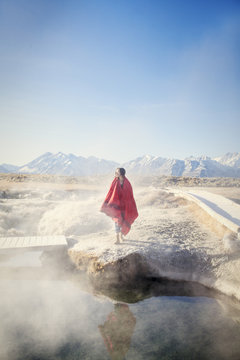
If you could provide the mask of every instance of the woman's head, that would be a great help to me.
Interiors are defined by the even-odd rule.
[[[122,176],[123,178],[125,176],[126,172],[124,168],[117,168],[115,172],[115,176],[118,177]]]

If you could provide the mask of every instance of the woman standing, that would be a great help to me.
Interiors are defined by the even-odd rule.
[[[124,168],[117,168],[115,174],[115,178],[112,183],[109,191],[107,195],[101,208],[101,211],[112,218],[115,222],[116,238],[116,244],[120,244],[120,236],[123,242],[123,235],[126,235],[130,230],[131,226],[134,221],[138,216],[138,213],[135,201],[133,196],[133,192],[132,187],[129,181],[125,176],[126,172]]]

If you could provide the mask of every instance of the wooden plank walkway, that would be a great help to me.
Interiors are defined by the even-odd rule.
[[[57,236],[32,236],[26,237],[28,236],[20,237],[0,237],[0,251],[7,250],[15,250],[20,249],[24,250],[28,249],[37,250],[41,249],[44,250],[47,248],[52,247],[61,247],[66,246],[67,248],[67,242],[65,236],[61,235]]]
[[[214,194],[207,191],[192,189],[188,190],[168,189],[177,195],[184,197],[189,200],[194,202],[216,220],[227,228],[233,232],[237,233],[240,240],[240,206],[232,201],[220,195]]]

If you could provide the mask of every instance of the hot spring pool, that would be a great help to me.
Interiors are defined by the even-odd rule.
[[[240,311],[238,305],[223,297],[213,297],[208,290],[200,291],[192,286],[190,291],[186,284],[170,282],[150,282],[143,288],[131,290],[115,289],[113,296],[114,300],[102,295],[87,292],[81,285],[81,279],[54,278],[50,279],[31,276],[15,276],[0,276],[0,360],[36,360],[117,359],[132,359],[136,360],[147,359],[229,359],[240,360]]]

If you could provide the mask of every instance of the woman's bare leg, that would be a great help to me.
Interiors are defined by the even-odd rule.
[[[119,244],[120,242],[120,238],[119,233],[116,233],[116,240],[115,244]]]

